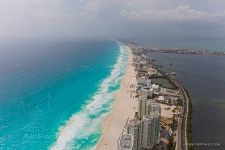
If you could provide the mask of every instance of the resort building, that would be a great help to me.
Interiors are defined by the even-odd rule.
[[[160,88],[160,93],[165,96],[167,95],[168,97],[168,95],[171,96],[176,96],[180,93],[179,92],[178,90],[174,90],[165,88]]]
[[[151,87],[145,86],[146,87],[142,87],[140,90],[140,95],[145,97],[152,98],[153,94],[153,89]]]
[[[164,103],[165,99],[164,96],[159,96],[158,98],[158,102],[159,101]]]
[[[159,89],[159,85],[155,84],[152,84],[152,86],[153,90],[154,90],[158,91]]]
[[[136,121],[133,120],[133,121],[129,123],[128,128],[129,134],[132,134],[134,137],[134,132],[132,132],[134,129],[134,127],[137,127],[135,133],[139,133],[139,137],[136,137],[133,139],[138,140],[138,139],[140,140],[136,142],[139,148],[141,147],[143,149],[152,149],[155,144],[160,142],[160,120],[161,108],[159,103],[157,103],[151,99],[149,100],[144,96],[141,95],[139,98],[139,107],[138,111],[139,117],[141,120],[140,122]]]
[[[146,77],[139,77],[141,78],[137,79],[138,84],[140,84],[144,86],[147,85],[147,81]]]
[[[155,144],[160,142],[160,114],[156,112],[157,113],[152,113],[149,115],[144,115],[142,120],[141,122],[141,126],[140,143],[140,147],[143,149],[152,149]]]
[[[146,112],[146,108],[147,104],[146,105],[147,101],[147,97],[145,97],[141,95],[139,98],[138,112],[139,118],[142,118],[143,114],[144,116]]]
[[[140,119],[142,119],[144,115],[150,115],[152,113],[158,112],[159,114],[161,113],[161,109],[160,104],[157,103],[151,99],[149,101],[146,97],[140,96],[139,100],[139,104],[138,113]]]
[[[138,84],[140,84],[144,86],[151,87],[151,80],[146,77],[147,76],[141,76],[143,77],[139,77],[137,80]]]
[[[130,134],[122,134],[119,139],[118,144],[118,150],[132,150],[133,144],[133,136]]]
[[[155,102],[156,101],[150,100],[149,99],[148,104],[147,115],[148,115],[153,112],[153,113],[157,113],[156,112],[160,114],[161,114],[161,108],[160,104]]]
[[[149,79],[147,79],[147,85],[145,86],[150,87],[151,87],[151,80]]]
[[[133,119],[131,120],[130,120],[127,126],[127,133],[132,135],[133,137],[133,146],[132,150],[139,150],[140,148],[140,138],[139,140],[140,136],[140,121],[137,119]]]

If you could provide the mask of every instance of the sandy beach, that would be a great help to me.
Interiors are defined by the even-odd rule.
[[[126,132],[125,126],[128,119],[130,119],[134,118],[135,113],[138,109],[138,102],[136,97],[135,99],[135,89],[134,84],[135,86],[137,82],[135,76],[135,71],[133,65],[132,67],[133,57],[130,48],[128,51],[128,66],[127,64],[125,75],[122,80],[120,89],[116,96],[116,100],[115,100],[113,108],[111,112],[106,118],[104,121],[103,130],[103,134],[101,139],[96,148],[98,150],[117,150],[118,142],[118,140],[123,131]]]

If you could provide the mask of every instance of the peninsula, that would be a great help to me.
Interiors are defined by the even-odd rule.
[[[185,48],[158,48],[144,47],[138,46],[138,44],[134,42],[130,41],[128,42],[131,43],[133,45],[137,46],[141,51],[146,53],[145,51],[149,52],[162,53],[168,53],[181,54],[198,55],[210,55],[225,56],[225,51],[223,50],[215,50],[201,49]]]
[[[190,127],[191,119],[191,104],[190,97],[185,89],[179,81],[174,78],[176,77],[165,72],[164,72],[155,65],[151,59],[149,52],[142,48],[131,42],[127,42],[129,54],[128,63],[125,75],[122,81],[120,90],[117,94],[115,103],[112,111],[105,120],[102,138],[96,148],[98,150],[134,150],[151,149],[158,150],[162,149],[173,150],[187,150],[190,148],[187,143],[191,143]]]

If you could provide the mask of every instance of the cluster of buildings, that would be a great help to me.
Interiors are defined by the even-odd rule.
[[[151,98],[152,93],[152,88],[149,87],[149,90],[143,89],[145,91],[140,91],[145,93],[141,94],[138,99],[139,100],[138,109],[138,113],[135,117],[134,119],[129,120],[128,124],[127,125],[127,133],[132,135],[133,137],[133,150],[148,149],[152,149],[155,144],[160,142],[160,118],[161,110],[160,105],[153,100]]]
[[[134,119],[129,120],[127,124],[127,132],[126,134],[122,134],[119,140],[118,150],[134,150],[151,149],[155,146],[154,145],[160,142],[160,122],[161,110],[160,105],[153,100],[153,94],[157,92],[158,86],[159,85],[154,85],[152,84],[150,79],[146,78],[152,74],[147,74],[150,70],[148,70],[148,67],[144,67],[147,71],[135,70],[139,73],[143,75],[142,77],[138,78],[138,87],[136,92],[137,92],[139,104],[138,105],[138,112],[135,116]],[[145,66],[145,61],[134,61],[144,65]],[[156,72],[156,70],[152,69],[151,68],[151,71]],[[136,63],[134,63],[134,65],[139,65]],[[135,67],[136,69],[139,67]],[[126,139],[124,138],[127,137]]]
[[[136,92],[138,99],[138,112],[135,113],[134,119],[130,119],[126,125],[127,132],[122,134],[119,139],[118,144],[118,150],[143,150],[162,149],[159,144],[163,141],[165,144],[163,149],[167,149],[169,142],[167,139],[172,136],[173,132],[169,126],[166,125],[171,124],[173,119],[171,117],[169,120],[162,115],[163,114],[168,113],[164,111],[168,109],[160,105],[172,106],[174,112],[178,110],[176,106],[177,102],[179,99],[179,91],[165,88],[161,88],[159,85],[155,84],[151,81],[151,76],[163,76],[154,66],[149,58],[141,51],[142,49],[135,50],[136,47],[133,47],[134,63],[136,74],[137,81],[138,83]]]
[[[153,89],[151,85],[148,86],[146,85],[139,90],[140,95],[138,99],[139,103],[138,108],[138,113],[136,114],[134,119],[129,120],[128,124],[127,125],[127,134],[122,134],[122,135],[119,141],[119,149],[122,150],[129,150],[127,149],[134,150],[151,149],[153,148],[155,144],[160,142],[160,121],[161,109],[159,104],[155,102],[152,98],[153,94]],[[120,143],[124,143],[124,137],[129,135],[131,142],[128,143],[133,145],[131,146],[125,145]]]
[[[214,55],[225,56],[225,52],[223,51],[215,51],[203,49],[198,49],[182,48],[165,48],[167,49],[163,48],[148,48],[147,50],[152,52],[163,53],[169,53],[184,54],[202,55]]]

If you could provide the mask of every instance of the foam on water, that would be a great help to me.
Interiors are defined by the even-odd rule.
[[[64,126],[60,128],[57,137],[56,141],[50,149],[54,150],[71,149],[92,149],[96,144],[100,138],[102,130],[102,126],[104,118],[107,114],[112,108],[113,101],[115,97],[115,94],[120,86],[120,82],[123,75],[124,75],[125,69],[127,62],[128,56],[127,51],[127,47],[119,43],[120,47],[120,53],[117,59],[116,63],[112,68],[111,74],[105,79],[102,82],[94,95],[88,100],[86,105],[84,105],[81,111],[73,115]]]

